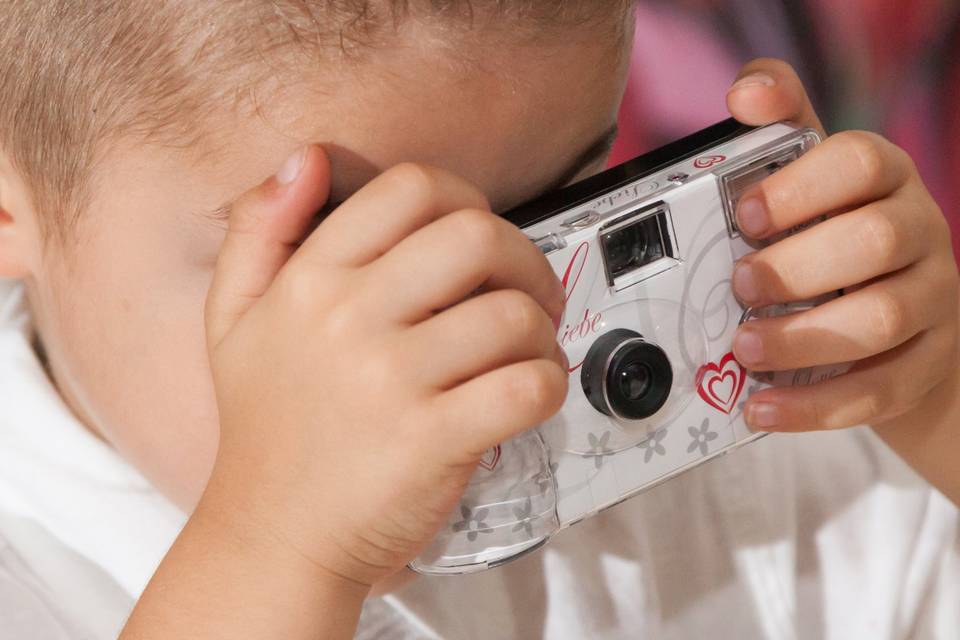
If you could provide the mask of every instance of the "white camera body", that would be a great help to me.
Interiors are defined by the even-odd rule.
[[[557,338],[571,362],[569,393],[561,412],[535,430],[488,451],[450,521],[411,567],[420,573],[445,575],[469,573],[500,565],[542,546],[553,534],[699,464],[763,436],[747,429],[742,412],[744,400],[762,388],[813,383],[844,374],[849,365],[750,376],[731,354],[736,327],[755,316],[787,313],[818,304],[838,294],[801,304],[754,310],[743,308],[732,294],[731,281],[735,261],[760,247],[738,233],[735,215],[737,201],[749,188],[810,150],[820,139],[814,131],[780,124],[754,129],[729,120],[506,214],[542,249],[567,290],[567,310]]]

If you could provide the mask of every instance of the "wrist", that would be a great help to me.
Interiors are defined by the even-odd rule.
[[[318,638],[347,639],[354,635],[368,587],[332,573],[310,561],[268,527],[261,526],[263,516],[249,511],[228,486],[223,486],[215,475],[186,526],[164,559],[130,617],[121,637],[145,639],[179,637],[201,637],[286,638],[293,640]]]
[[[242,554],[263,564],[269,563],[272,571],[296,576],[319,593],[336,593],[345,605],[354,604],[359,608],[372,589],[370,585],[338,572],[317,561],[292,541],[289,533],[304,525],[267,492],[247,484],[258,485],[256,479],[249,475],[242,479],[238,474],[224,475],[218,463],[191,520],[196,520],[196,526],[222,535],[224,544],[238,554]],[[329,555],[334,558],[339,551],[332,548]]]

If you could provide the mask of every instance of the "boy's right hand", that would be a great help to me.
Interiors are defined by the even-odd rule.
[[[255,533],[333,574],[369,586],[400,570],[428,544],[460,497],[484,450],[540,423],[559,410],[568,389],[565,358],[555,339],[565,297],[562,287],[543,255],[518,229],[491,213],[486,199],[476,188],[444,171],[404,164],[384,173],[342,204],[299,246],[329,194],[329,164],[322,150],[311,146],[272,178],[242,197],[233,209],[206,306],[207,341],[220,413],[220,447],[205,499],[212,493]]]

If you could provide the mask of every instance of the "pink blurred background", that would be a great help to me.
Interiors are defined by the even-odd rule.
[[[641,0],[630,83],[621,115],[621,135],[614,150],[613,163],[618,163],[729,116],[725,106],[725,93],[742,64],[758,56],[785,58],[799,71],[828,132],[859,128],[880,132],[910,152],[953,227],[954,252],[960,258],[960,0]]]

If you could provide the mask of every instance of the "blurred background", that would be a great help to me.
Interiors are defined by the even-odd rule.
[[[955,254],[960,258],[960,0],[641,0],[630,83],[621,115],[621,133],[611,162],[618,163],[727,117],[724,96],[742,64],[756,57],[777,57],[789,61],[798,70],[829,133],[845,129],[866,129],[882,133],[912,154],[926,182],[952,224]]]

